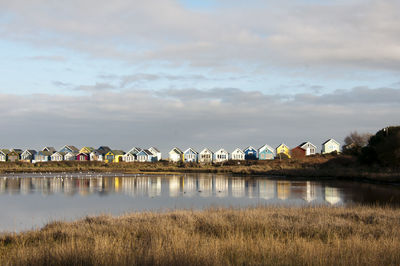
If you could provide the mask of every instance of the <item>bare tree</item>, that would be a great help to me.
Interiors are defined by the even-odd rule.
[[[360,134],[356,131],[352,132],[344,139],[345,145],[352,145],[355,147],[365,147],[368,143],[369,140],[372,135],[368,133],[364,133]]]
[[[345,144],[343,147],[343,153],[346,154],[356,155],[360,155],[363,147],[367,146],[368,142],[372,135],[367,133],[360,134],[356,131],[354,131],[349,134],[344,140]]]

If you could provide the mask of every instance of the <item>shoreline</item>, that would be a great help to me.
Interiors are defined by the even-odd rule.
[[[266,176],[274,178],[282,178],[290,180],[335,180],[394,185],[400,186],[400,169],[390,169],[360,165],[354,157],[341,155],[333,155],[321,156],[322,155],[298,159],[275,160],[269,161],[229,161],[223,164],[219,164],[205,165],[194,163],[179,164],[162,161],[154,163],[119,163],[85,162],[71,161],[38,163],[34,164],[22,162],[11,163],[7,162],[0,163],[0,174],[21,173],[27,174],[32,173],[81,173],[79,172],[134,174],[163,174],[168,175],[193,173],[194,174],[208,173],[213,174],[228,174],[236,176],[255,177]]]
[[[52,175],[57,174],[71,174],[81,175],[79,174],[102,175],[108,176],[115,175],[131,176],[138,175],[174,175],[197,174],[212,174],[231,175],[236,177],[257,178],[261,177],[271,179],[281,179],[291,181],[342,181],[366,183],[372,184],[383,185],[400,186],[400,174],[391,175],[378,178],[372,177],[375,175],[380,175],[383,173],[368,173],[369,177],[362,173],[358,175],[348,175],[344,174],[338,175],[330,175],[323,171],[317,172],[319,171],[312,170],[308,176],[304,171],[297,173],[289,173],[284,170],[280,171],[274,170],[269,172],[251,173],[242,173],[223,171],[225,172],[204,170],[188,169],[189,170],[166,171],[145,171],[147,170],[129,171],[55,171],[14,171],[0,172],[4,176],[8,176],[22,174],[22,175],[37,174],[48,174]],[[294,169],[297,170],[305,170],[303,169]]]

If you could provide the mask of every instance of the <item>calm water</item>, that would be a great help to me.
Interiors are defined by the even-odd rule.
[[[109,174],[66,174],[44,175],[36,174],[22,175],[14,175],[0,176],[0,231],[18,231],[40,227],[50,221],[57,220],[71,220],[83,217],[87,215],[108,214],[119,215],[127,212],[149,210],[188,209],[198,209],[217,206],[234,207],[240,207],[260,205],[277,205],[298,206],[311,204],[316,205],[336,205],[381,203],[399,206],[400,200],[400,191],[398,187],[347,182],[327,181],[320,182],[312,181],[292,181],[263,178],[243,178],[226,175],[202,174],[170,175],[123,175],[117,176]]]

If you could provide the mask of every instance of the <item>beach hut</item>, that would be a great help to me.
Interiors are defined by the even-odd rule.
[[[59,151],[61,152],[68,153],[70,152],[78,154],[79,153],[79,149],[72,145],[66,145],[62,147]]]
[[[78,154],[77,152],[67,152],[66,154],[65,152],[64,160],[67,161],[75,161]]]
[[[124,154],[123,159],[124,162],[132,162],[137,161],[137,154],[134,154],[130,152],[126,152],[128,153]]]
[[[209,164],[213,162],[214,153],[209,149],[208,148],[204,148],[199,154],[198,160],[200,163]]]
[[[274,149],[270,146],[266,144],[262,146],[258,149],[258,159],[261,160],[271,160],[275,158],[275,153]]]
[[[93,150],[94,152],[94,148],[90,147],[86,147],[88,146],[81,148],[79,152],[80,153],[88,154],[89,155]]]
[[[214,155],[215,159],[214,161],[218,163],[219,162],[223,162],[228,160],[229,158],[229,153],[224,149],[223,148],[219,149],[217,152],[216,151]]]
[[[196,151],[192,148],[188,148],[188,149],[184,151],[183,158],[184,162],[197,162],[198,160],[198,152]]]
[[[89,161],[90,159],[90,155],[87,153],[85,153],[81,152],[77,154],[76,158],[78,158],[75,160],[80,161]]]
[[[244,160],[245,158],[245,154],[241,149],[237,148],[231,153],[231,159],[234,160]]]
[[[112,149],[107,146],[101,146],[96,150],[102,151],[108,153],[106,152],[112,151],[110,150]]]
[[[30,162],[33,160],[34,160],[34,156],[37,152],[34,150],[28,150],[28,149],[24,151],[21,155],[21,161]]]
[[[276,149],[276,157],[281,159],[286,158],[290,158],[290,150],[288,146],[283,143],[279,145]]]
[[[112,163],[114,160],[114,155],[113,151],[110,151],[106,153],[105,156],[105,162],[108,163]]]
[[[8,158],[7,160],[11,162],[15,162],[20,160],[20,156],[23,152],[22,150],[18,149],[12,149],[8,154],[7,158]]]
[[[299,147],[305,150],[306,152],[305,151],[305,156],[315,155],[317,150],[317,147],[313,144],[307,141],[308,142],[304,142],[299,145]]]
[[[123,157],[125,153],[124,151],[120,150],[112,150],[108,152],[107,152],[105,156],[105,162],[109,163],[114,162],[116,163],[121,162],[123,161]]]
[[[0,152],[0,161],[5,162],[7,161],[8,154],[10,153],[10,150],[6,149],[1,149]]]
[[[51,161],[63,161],[64,159],[65,153],[61,152],[56,152],[52,154],[51,157]]]
[[[255,149],[251,146],[248,147],[243,150],[245,154],[245,160],[257,160],[257,150]]]
[[[174,148],[170,151],[168,155],[169,155],[168,157],[170,162],[178,162],[183,160],[183,152],[178,148],[176,147]]]
[[[322,148],[321,152],[322,154],[335,153],[333,152],[339,153],[340,151],[340,143],[336,141],[333,139],[329,139],[323,143],[322,144]]]
[[[52,153],[48,151],[40,151],[36,153],[34,157],[34,162],[47,162],[51,160],[51,157]]]
[[[136,154],[140,152],[142,150],[144,150],[142,148],[138,147],[133,147],[132,149],[127,152],[129,153]]]
[[[55,154],[56,150],[54,147],[47,147],[47,146],[43,148],[42,151],[47,151],[53,154],[54,152]]]
[[[302,148],[299,146],[296,147],[292,149],[291,148],[290,154],[292,158],[301,158],[306,156],[306,150]]]
[[[103,161],[106,153],[107,153],[107,151],[96,149],[98,150],[92,150],[94,151],[90,152],[89,157],[90,157],[89,160],[92,161]]]
[[[138,154],[137,152],[137,161],[140,162],[152,162],[157,161],[157,156],[152,153],[148,150],[144,149],[145,150],[141,150]]]
[[[160,161],[162,158],[162,154],[158,149],[154,147],[150,147],[148,150],[154,155],[156,156],[156,161]]]

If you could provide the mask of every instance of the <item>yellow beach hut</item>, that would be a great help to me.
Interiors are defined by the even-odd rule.
[[[123,162],[123,157],[125,153],[124,151],[120,150],[114,150],[112,151],[114,155],[114,161],[115,163],[122,162]]]
[[[105,160],[103,160],[107,163],[110,163],[114,161],[114,156],[115,156],[113,152],[114,151],[110,151],[106,153],[105,156]]]
[[[123,160],[123,156],[125,153],[124,151],[120,150],[112,150],[105,154],[105,161],[106,163],[117,162],[115,163],[122,162]]]
[[[288,146],[283,143],[279,145],[276,149],[276,157],[279,158],[291,158],[290,154],[290,150]]]
[[[90,154],[93,150],[94,152],[94,148],[90,147],[84,147],[80,149],[79,153],[83,153]]]

